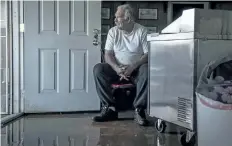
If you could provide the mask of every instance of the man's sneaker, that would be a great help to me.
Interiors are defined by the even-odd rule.
[[[96,116],[92,119],[96,122],[102,122],[109,121],[113,121],[118,119],[118,113],[115,111],[114,111],[111,109],[107,107],[103,107],[103,108],[100,115],[98,116]]]
[[[141,109],[136,109],[135,112],[135,116],[134,116],[136,123],[137,123],[141,126],[147,126],[148,124],[148,120],[146,118],[145,110]]]

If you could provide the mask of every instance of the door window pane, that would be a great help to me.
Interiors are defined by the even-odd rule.
[[[1,114],[5,113],[5,115],[8,111],[7,109],[8,105],[7,98],[8,100],[9,92],[9,71],[9,62],[8,57],[9,59],[9,54],[6,52],[9,52],[9,48],[7,46],[7,26],[8,28],[6,21],[7,23],[7,15],[6,11],[7,5],[6,7],[7,3],[5,1],[1,1],[1,5],[0,24],[0,31],[1,43],[1,47],[0,54],[1,52],[0,61],[0,84],[1,102]]]
[[[1,68],[6,68],[6,37],[1,37]]]
[[[6,79],[6,37],[1,37],[1,64],[0,69],[1,73],[0,71],[1,83],[0,81],[1,87],[1,112],[6,112],[6,86],[7,86]]]
[[[0,5],[1,3],[1,16],[0,20],[6,20],[6,8],[5,1],[1,1]]]
[[[1,36],[6,36],[6,22],[5,21],[1,21],[0,25],[1,27],[0,37]]]

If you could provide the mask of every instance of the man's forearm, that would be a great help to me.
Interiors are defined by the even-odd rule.
[[[118,68],[118,63],[117,63],[115,58],[114,55],[110,54],[105,54],[105,59],[106,63],[108,63],[114,70],[117,66]]]
[[[141,57],[139,61],[138,61],[134,64],[136,67],[137,68],[143,64],[148,63],[148,53],[145,54]]]

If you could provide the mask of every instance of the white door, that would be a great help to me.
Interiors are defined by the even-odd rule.
[[[94,36],[93,31],[95,29],[100,29],[101,25],[101,1],[76,1],[25,1],[24,9],[25,15],[25,51],[24,56],[25,62],[25,88],[24,111],[28,113],[39,112],[51,112],[74,111],[83,111],[100,110],[100,101],[97,96],[93,77],[93,68],[95,64],[100,62],[100,49],[92,44]]]

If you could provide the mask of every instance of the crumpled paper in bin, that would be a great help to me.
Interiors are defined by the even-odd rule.
[[[209,64],[205,66],[201,74],[196,90],[196,95],[200,100],[203,104],[209,107],[224,110],[232,110],[232,81],[227,79],[231,79],[232,75],[232,55],[228,55],[217,60],[209,62]],[[218,73],[215,74],[216,71],[226,76],[224,77],[217,74]]]

